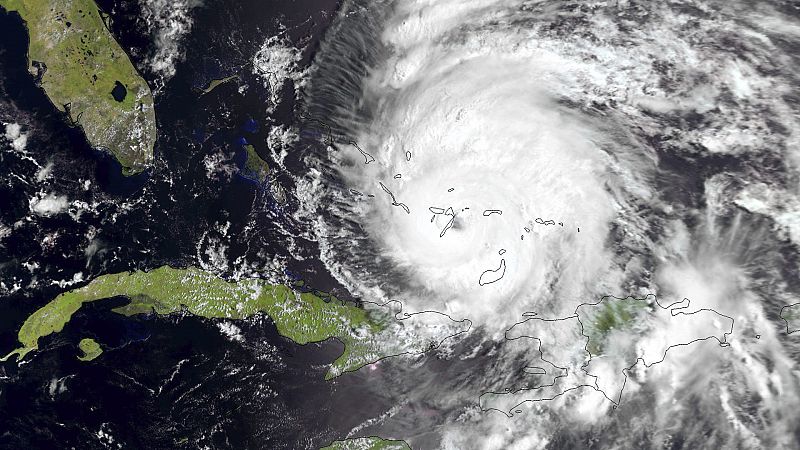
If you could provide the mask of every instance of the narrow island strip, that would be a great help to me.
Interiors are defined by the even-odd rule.
[[[151,313],[165,315],[185,309],[192,314],[207,318],[240,319],[263,313],[271,317],[281,335],[301,345],[336,338],[345,344],[344,353],[332,364],[326,377],[331,378],[388,356],[381,350],[392,350],[381,346],[381,333],[387,325],[386,318],[376,319],[354,303],[344,302],[332,297],[326,298],[310,293],[298,293],[284,285],[275,285],[259,279],[228,281],[197,268],[180,269],[164,266],[148,272],[141,271],[110,274],[98,277],[85,286],[63,293],[29,316],[18,332],[20,347],[10,352],[3,360],[16,356],[19,361],[38,348],[39,339],[62,330],[76,312],[86,303],[114,297],[126,297],[130,302],[112,311],[127,316]]]
[[[377,437],[365,437],[361,438],[357,438],[335,441],[328,446],[322,448],[319,450],[411,450],[410,446],[405,441],[399,440],[390,440]]]

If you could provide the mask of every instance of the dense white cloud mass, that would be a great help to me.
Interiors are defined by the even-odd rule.
[[[581,445],[592,436],[608,445],[636,448],[681,442],[717,446],[796,445],[797,425],[785,420],[799,404],[795,345],[782,334],[777,316],[781,305],[797,302],[796,214],[789,205],[797,205],[797,75],[785,69],[799,58],[790,51],[800,35],[774,31],[797,25],[774,5],[706,2],[615,3],[491,0],[419,0],[387,3],[348,2],[320,52],[308,89],[308,114],[332,127],[333,144],[308,158],[310,175],[299,180],[306,214],[330,270],[357,295],[372,301],[400,300],[408,310],[437,310],[475,324],[471,338],[484,343],[451,347],[449,357],[471,362],[468,378],[459,362],[427,379],[424,370],[406,374],[417,383],[407,394],[409,404],[434,402],[442,417],[415,426],[438,430],[416,443],[423,448],[527,448]],[[643,297],[655,293],[664,311],[651,299],[623,311],[598,308],[574,319],[578,305],[598,302],[603,295]],[[528,335],[506,335],[517,322],[564,318]],[[382,425],[396,434],[420,435],[402,412]],[[503,413],[475,409],[479,395],[498,391]],[[538,388],[548,379],[553,395]]]
[[[160,84],[166,83],[175,73],[177,64],[183,60],[185,52],[182,41],[185,36],[191,31],[194,23],[192,16],[192,11],[203,4],[201,0],[140,0],[144,20],[149,28],[154,41],[153,51],[148,60],[150,70],[160,77]]]
[[[27,135],[21,132],[21,125],[14,123],[5,123],[5,132],[4,136],[11,143],[11,147],[15,150],[20,152],[24,151],[27,144]]]
[[[255,73],[262,77],[265,87],[269,90],[271,102],[266,110],[271,114],[281,101],[282,89],[287,82],[293,83],[292,88],[298,87],[304,75],[303,71],[299,69],[298,64],[301,58],[301,51],[294,46],[282,35],[269,37],[253,58],[253,68]]]
[[[66,211],[70,204],[70,203],[66,196],[57,195],[53,193],[43,194],[45,193],[40,193],[40,195],[30,200],[30,209],[35,213],[42,216],[51,216]]]

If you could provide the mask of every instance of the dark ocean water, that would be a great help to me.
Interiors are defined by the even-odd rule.
[[[183,266],[205,261],[211,234],[226,246],[227,265],[220,272],[234,271],[237,258],[253,267],[268,267],[272,258],[290,256],[282,246],[290,220],[281,215],[296,205],[277,203],[266,188],[235,173],[243,138],[268,160],[265,138],[272,124],[294,124],[293,94],[287,86],[282,106],[269,118],[264,107],[269,94],[251,70],[251,59],[261,45],[284,24],[291,39],[308,48],[303,64],[307,63],[337,4],[336,0],[268,3],[208,1],[193,11],[194,30],[183,43],[186,53],[173,78],[157,90],[156,107],[159,134],[154,167],[139,176],[123,177],[115,160],[90,148],[82,133],[54,108],[26,70],[27,35],[17,15],[0,12],[0,121],[20,124],[28,136],[27,155],[4,148],[0,154],[0,224],[13,229],[0,243],[0,278],[7,286],[0,300],[0,347],[4,353],[16,346],[16,331],[29,314],[66,289],[51,282],[70,279],[78,272],[86,281],[104,273],[151,268],[164,264]],[[0,364],[0,448],[163,448],[208,446],[212,448],[314,448],[339,437],[357,423],[386,409],[380,401],[369,401],[351,410],[357,390],[347,387],[356,380],[323,381],[326,366],[343,350],[337,342],[298,346],[279,336],[268,317],[235,322],[245,340],[241,343],[224,337],[214,321],[188,316],[123,318],[109,311],[121,298],[86,305],[60,334],[42,339],[39,352],[22,365]],[[140,16],[139,3],[101,0],[98,4],[111,16],[110,28],[152,87],[161,80],[147,68],[153,38]],[[29,199],[50,192],[91,206],[69,208],[74,213],[40,217],[30,212]],[[287,271],[323,290],[341,290],[316,262],[290,262]],[[106,352],[92,363],[78,362],[76,343],[83,337],[97,338]],[[220,152],[234,174],[207,175],[204,158]],[[200,97],[198,91],[211,80],[238,74],[239,83],[227,83]],[[273,181],[291,192],[291,177],[275,171]],[[51,177],[36,182],[36,172],[50,161],[53,165]],[[230,223],[227,234],[217,231],[225,223]],[[240,84],[249,86],[244,94],[237,91]],[[93,242],[97,251],[86,252]]]

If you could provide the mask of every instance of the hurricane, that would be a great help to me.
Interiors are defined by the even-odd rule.
[[[434,371],[423,356],[384,374],[402,385],[403,404],[370,426],[414,435],[420,448],[718,447],[776,448],[797,446],[798,425],[789,419],[798,405],[797,346],[779,315],[782,306],[797,303],[798,155],[797,47],[800,35],[792,6],[779,2],[582,2],[498,0],[373,1],[347,0],[319,49],[303,93],[306,145],[301,155],[308,172],[297,177],[300,213],[326,267],[356,297],[372,303],[399,302],[405,312],[436,311],[473,323],[469,333],[449,342],[436,356],[446,362]],[[418,417],[426,407],[439,412]]]

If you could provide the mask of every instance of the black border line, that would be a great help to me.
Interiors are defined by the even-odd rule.
[[[537,349],[541,359],[556,367],[567,371],[563,376],[556,377],[552,384],[514,390],[508,390],[501,392],[487,391],[479,396],[478,403],[483,411],[498,411],[509,417],[522,412],[519,408],[526,403],[550,401],[573,390],[585,387],[589,387],[602,394],[612,403],[612,410],[616,410],[621,403],[622,395],[628,380],[628,371],[632,370],[641,361],[646,368],[665,361],[668,353],[672,348],[691,345],[695,343],[712,339],[717,341],[720,347],[730,347],[729,336],[733,334],[735,319],[711,308],[703,308],[690,312],[686,312],[692,302],[687,298],[669,304],[665,306],[660,303],[655,294],[650,293],[641,298],[632,296],[624,297],[618,297],[611,295],[602,296],[597,302],[588,302],[582,303],[577,306],[573,315],[564,318],[548,319],[539,318],[537,313],[532,312],[524,313],[525,320],[515,323],[505,331],[505,340],[512,340],[523,338],[536,339],[539,343]],[[643,357],[638,356],[633,364],[621,370],[624,379],[618,395],[613,399],[602,389],[597,386],[597,381],[599,377],[588,372],[587,369],[594,355],[588,350],[589,336],[585,334],[585,328],[578,311],[585,306],[596,306],[610,299],[645,301],[652,298],[652,304],[670,312],[671,316],[686,315],[692,315],[705,311],[714,313],[731,321],[729,331],[724,332],[721,340],[715,335],[695,339],[688,342],[670,345],[665,349],[661,359],[648,364]],[[589,377],[594,379],[594,385],[586,384],[571,387],[549,398],[531,399],[525,400],[515,405],[507,411],[492,407],[484,408],[481,401],[485,395],[513,395],[521,392],[534,390],[554,386],[558,379],[569,375],[568,369],[560,367],[543,358],[543,353],[541,349],[541,339],[535,336],[522,335],[509,339],[508,334],[514,327],[532,320],[551,322],[574,319],[578,320],[581,328],[579,333],[587,339],[584,348],[589,357],[581,367],[582,371]],[[800,303],[783,307],[800,305]]]

